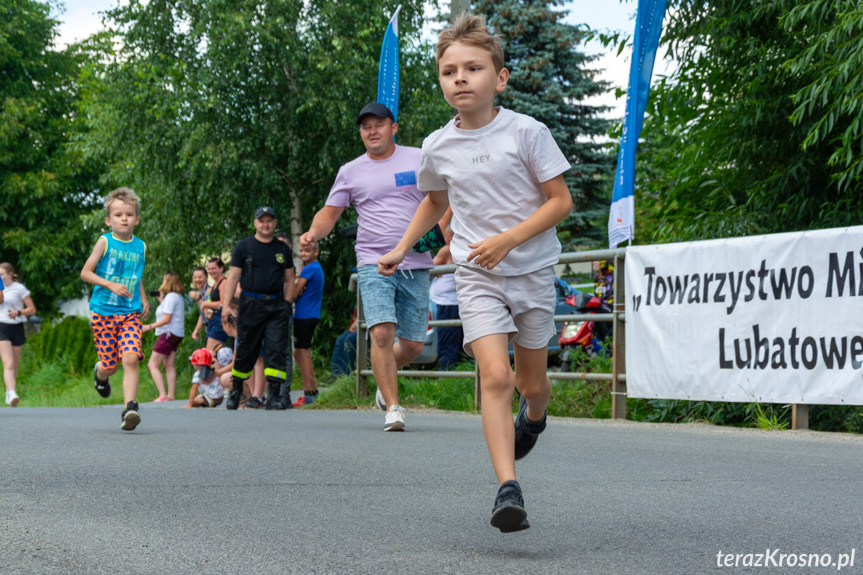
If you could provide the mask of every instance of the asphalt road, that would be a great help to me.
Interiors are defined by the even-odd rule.
[[[813,567],[809,555],[850,563],[841,573],[863,573],[863,515],[859,498],[863,490],[863,438],[849,435],[728,429],[701,425],[658,425],[623,422],[552,419],[533,453],[517,465],[532,528],[515,534],[501,534],[488,524],[496,486],[477,416],[433,411],[408,411],[406,433],[384,433],[382,412],[297,410],[282,412],[179,409],[183,402],[142,406],[142,424],[131,434],[119,430],[119,407],[83,409],[0,408],[0,573],[190,573],[502,574],[687,574],[720,572],[761,573],[766,568],[717,567],[718,553],[740,554],[739,566],[766,553],[767,573],[833,573],[839,566]],[[805,554],[809,567],[789,567],[780,554]]]

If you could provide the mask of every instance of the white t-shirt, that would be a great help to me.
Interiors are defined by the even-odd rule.
[[[16,281],[10,285],[6,285],[3,290],[4,301],[0,306],[0,323],[11,324],[18,324],[26,321],[26,317],[22,315],[12,318],[9,317],[9,312],[14,309],[19,311],[25,309],[24,299],[30,296],[31,292],[21,283]]]
[[[184,326],[185,314],[183,298],[181,294],[174,292],[170,292],[164,296],[163,300],[156,310],[156,319],[158,323],[167,314],[171,315],[170,321],[166,324],[155,329],[156,336],[166,333],[170,333],[179,337],[185,337]]]
[[[194,384],[198,384],[198,389],[200,393],[214,399],[217,399],[224,396],[224,390],[220,382],[218,377],[213,377],[209,384],[201,383],[199,370],[196,370],[193,375],[192,382]]]
[[[458,128],[455,119],[426,138],[423,147],[417,187],[422,191],[447,190],[453,213],[451,227],[454,233],[450,248],[454,263],[482,269],[493,274],[509,276],[521,275],[545,268],[558,262],[561,247],[554,228],[550,228],[512,250],[495,268],[488,270],[466,260],[470,252],[468,245],[502,233],[525,220],[547,201],[541,185],[568,170],[570,166],[545,125],[530,117],[501,107],[492,122],[480,129],[466,130]]]
[[[430,300],[437,305],[444,305],[449,306],[454,305],[458,305],[455,279],[453,274],[445,274],[434,278],[429,293]]]

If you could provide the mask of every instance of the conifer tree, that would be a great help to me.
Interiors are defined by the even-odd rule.
[[[597,71],[586,68],[595,57],[578,50],[586,33],[584,29],[563,22],[569,12],[553,8],[564,3],[559,0],[481,0],[474,3],[474,13],[485,15],[492,30],[500,34],[505,54],[505,65],[511,73],[507,88],[498,100],[498,104],[537,119],[547,126],[572,166],[565,177],[573,198],[573,215],[557,228],[565,251],[577,247],[599,247],[607,244],[607,219],[615,160],[595,137],[606,135],[612,121],[600,116],[607,107],[585,104],[585,99],[610,90],[606,82],[596,80]]]

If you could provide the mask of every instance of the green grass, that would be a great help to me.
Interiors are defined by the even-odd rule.
[[[112,395],[108,398],[103,398],[95,391],[92,375],[70,376],[70,371],[62,358],[51,362],[43,364],[24,377],[19,377],[16,391],[20,398],[20,407],[90,407],[102,405],[121,405],[123,401],[122,387],[123,375],[122,367],[111,379]],[[145,363],[139,366],[139,379],[138,402],[148,402],[158,398],[158,393]],[[191,385],[190,377],[179,377],[175,398],[180,399],[187,399]]]
[[[453,411],[474,412],[474,378],[398,378],[400,404],[409,408],[434,408]],[[610,417],[611,402],[610,383],[573,381],[556,381],[553,387],[548,413],[557,416],[606,418]],[[356,393],[356,379],[351,376],[343,376],[321,391],[319,398],[309,409],[354,409],[375,407],[374,399],[376,384],[373,376],[368,379],[369,394],[365,397],[358,397]],[[473,371],[473,365],[467,363],[457,366],[457,371]],[[514,393],[513,412],[517,409],[518,395]]]
[[[104,400],[94,391],[91,373],[75,375],[75,364],[64,354],[50,361],[39,363],[23,356],[17,391],[21,399],[20,407],[89,407],[103,405],[120,405],[122,401],[122,370],[112,377],[112,396]],[[627,419],[639,421],[674,423],[698,421],[718,425],[772,429],[787,429],[790,424],[790,409],[786,406],[734,403],[664,400],[628,399],[627,404]],[[399,394],[402,405],[409,408],[433,408],[474,413],[474,378],[465,378],[399,378]],[[552,416],[587,418],[609,418],[611,409],[610,382],[555,381],[548,410]],[[376,409],[374,399],[376,387],[374,377],[368,379],[369,395],[357,397],[355,376],[342,376],[321,391],[317,401],[303,409]],[[863,433],[863,406],[813,406],[810,415],[810,427],[815,430]],[[142,403],[153,401],[158,395],[145,364],[139,367],[139,382],[138,401]],[[184,365],[179,370],[176,399],[186,400],[191,386],[191,369]],[[593,358],[586,367],[592,372],[606,372],[610,370],[609,359]],[[319,383],[329,375],[322,362],[316,362],[315,368]],[[295,369],[292,381],[292,390],[303,390],[299,371]],[[472,371],[472,365],[464,364],[455,369]],[[513,411],[517,409],[518,395],[514,394]]]
[[[43,364],[19,380],[17,391],[21,399],[20,407],[87,407],[122,404],[122,390],[123,372],[122,368],[111,378],[112,396],[104,400],[94,391],[92,375],[70,375],[71,369],[63,356],[53,361]],[[474,412],[474,378],[399,378],[399,394],[402,405],[411,408],[434,408],[453,411]],[[553,415],[568,417],[610,417],[610,395],[607,384],[588,382],[555,382],[548,412]],[[373,377],[368,378],[369,395],[359,398],[356,393],[356,379],[352,376],[338,377],[330,386],[322,387],[318,400],[308,409],[352,409],[375,408],[376,383]],[[145,365],[139,365],[138,401],[142,403],[156,399],[159,394]],[[179,400],[188,398],[191,382],[191,370],[180,370],[175,397]],[[292,390],[302,390],[302,379],[296,369],[292,381]],[[316,366],[317,381],[323,381],[329,374],[321,367]],[[465,363],[454,369],[461,371],[473,371],[473,365]],[[513,409],[517,408],[517,394],[513,400]]]

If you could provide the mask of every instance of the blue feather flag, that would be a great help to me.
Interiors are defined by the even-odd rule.
[[[650,81],[660,36],[662,24],[666,10],[667,0],[639,0],[637,12],[623,129],[614,184],[613,195],[608,224],[609,245],[612,249],[622,242],[634,238],[634,189],[635,155],[641,130],[650,88]]]
[[[399,54],[398,31],[398,15],[402,7],[399,6],[390,20],[386,29],[380,57],[378,81],[377,102],[386,105],[391,111],[397,122],[398,116],[399,90]]]

